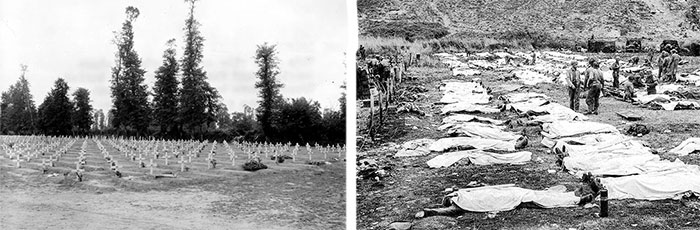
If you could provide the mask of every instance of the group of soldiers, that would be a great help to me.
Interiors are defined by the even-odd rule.
[[[586,101],[588,109],[587,114],[598,114],[599,102],[599,97],[604,84],[603,74],[600,69],[600,62],[596,59],[590,59],[588,63],[590,67],[581,73],[578,69],[578,61],[571,61],[571,68],[567,70],[567,76],[565,80],[569,94],[570,108],[575,111],[578,111],[579,107],[579,93],[583,90],[588,90]]]
[[[615,61],[611,66],[613,77],[612,87],[615,89],[622,87],[624,91],[624,96],[623,100],[631,102],[634,95],[634,87],[647,86],[647,94],[656,94],[656,86],[661,82],[675,82],[679,65],[681,58],[676,49],[670,49],[670,53],[666,51],[662,51],[658,64],[659,71],[657,77],[648,69],[642,70],[640,75],[629,75],[624,83],[620,86],[620,57],[615,57]],[[588,68],[582,72],[578,70],[578,61],[571,61],[571,67],[567,70],[566,79],[566,83],[569,95],[570,107],[574,111],[579,111],[579,94],[587,90],[586,102],[587,106],[587,110],[585,114],[598,114],[599,102],[599,98],[602,92],[604,84],[603,74],[600,68],[600,62],[594,58],[588,59]],[[645,62],[644,66],[651,68],[653,53]],[[629,64],[636,65],[639,61],[639,57],[634,57]]]
[[[665,82],[676,82],[676,76],[678,68],[681,58],[678,54],[676,49],[672,49],[670,54],[664,50],[661,54],[661,58],[658,60],[659,74],[659,79]]]

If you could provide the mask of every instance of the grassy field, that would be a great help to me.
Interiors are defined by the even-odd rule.
[[[425,112],[425,116],[409,113],[390,113],[385,126],[378,130],[378,134],[373,141],[365,136],[358,144],[358,159],[375,159],[379,166],[387,169],[388,175],[378,181],[358,179],[358,229],[384,229],[393,222],[411,222],[414,229],[700,229],[700,204],[697,199],[679,201],[671,200],[653,201],[631,200],[613,200],[610,204],[610,218],[598,218],[599,207],[581,208],[538,209],[520,208],[490,216],[484,213],[468,213],[455,217],[431,217],[417,220],[412,216],[423,208],[438,206],[440,199],[447,194],[444,189],[464,187],[472,181],[491,185],[513,183],[517,186],[532,189],[543,189],[556,185],[564,185],[571,191],[585,185],[573,176],[564,172],[556,163],[556,156],[541,144],[541,127],[516,128],[508,130],[524,133],[528,138],[529,145],[523,150],[533,152],[532,161],[522,166],[504,165],[476,166],[459,163],[449,168],[429,169],[425,162],[439,154],[433,153],[424,157],[393,158],[396,144],[420,138],[439,138],[445,135],[435,129],[441,124],[440,105],[433,104],[442,96],[438,89],[441,80],[450,79],[471,80],[467,78],[453,77],[448,69],[439,67],[419,67],[410,69],[406,74],[409,80],[400,85],[398,95],[403,95],[397,103],[413,103]],[[651,133],[641,137],[651,148],[660,152],[663,159],[674,159],[679,156],[665,153],[687,138],[700,136],[700,114],[697,110],[675,111],[651,110],[605,96],[601,101],[600,115],[589,116],[591,120],[611,124],[621,130],[635,123],[644,124],[651,128]],[[535,86],[525,86],[517,92],[535,92],[547,94],[557,103],[567,105],[566,91],[561,85],[539,84]],[[501,77],[509,73],[498,71],[484,71],[480,77],[486,87],[496,88],[505,85],[518,85],[518,81],[504,81]],[[629,110],[642,115],[643,120],[636,122],[628,122],[614,113]],[[368,114],[366,109],[358,108],[358,129],[361,135],[366,134],[364,120]],[[482,116],[505,120],[519,117],[511,111]],[[700,154],[692,154],[678,158],[687,163],[700,165]],[[682,67],[686,71],[700,68],[700,58],[687,58],[691,63]],[[503,93],[495,90],[491,93],[496,98]],[[415,91],[416,87],[427,89],[427,93]],[[611,55],[585,54],[589,56],[606,57]],[[638,54],[617,54],[625,58]],[[581,109],[586,109],[584,100]]]
[[[148,167],[143,169],[106,144],[107,149],[122,166],[123,178],[118,178],[112,174],[94,142],[89,141],[86,149],[87,163],[83,182],[77,182],[73,173],[63,174],[75,168],[75,162],[82,140],[78,140],[47,174],[41,174],[41,158],[21,163],[22,167],[17,169],[3,151],[0,155],[0,229],[342,229],[345,225],[345,161],[338,159],[338,153],[329,153],[328,159],[324,160],[324,155],[317,152],[312,155],[314,161],[327,161],[331,163],[318,166],[305,164],[309,157],[303,147],[298,160],[278,164],[268,158],[262,161],[270,168],[254,172],[244,171],[240,166],[248,159],[244,154],[237,152],[237,161],[233,166],[221,143],[213,147],[219,152],[215,158],[219,163],[215,169],[208,169],[205,157],[195,158],[187,165],[188,171],[180,172],[180,165],[172,158],[167,166],[161,156],[156,162],[154,174],[173,173],[178,177],[154,179]],[[208,152],[212,146],[208,145],[202,152]]]

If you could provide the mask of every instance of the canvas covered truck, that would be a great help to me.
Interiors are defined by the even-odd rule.
[[[590,39],[589,41],[588,39],[588,46],[587,48],[588,52],[595,53],[603,52],[604,53],[613,53],[617,51],[615,41],[599,40]]]
[[[643,51],[642,46],[642,39],[640,38],[631,38],[626,41],[625,50],[625,52],[634,53],[642,52]]]
[[[670,51],[676,49],[674,50],[680,51],[680,49],[679,44],[677,40],[663,40],[663,41],[660,45],[660,49],[661,51],[672,52]]]

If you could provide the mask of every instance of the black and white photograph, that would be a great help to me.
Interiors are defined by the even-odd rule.
[[[357,229],[646,229],[700,229],[700,41],[700,0],[567,0],[545,1],[506,0],[467,1],[449,0],[357,0],[358,40],[356,53],[356,169]]]
[[[260,1],[184,0],[53,1],[43,0],[0,1],[0,229],[346,229],[346,173],[348,157],[346,142],[346,82],[355,78],[351,70],[353,53],[348,38],[357,37],[350,29],[348,2],[342,0]]]

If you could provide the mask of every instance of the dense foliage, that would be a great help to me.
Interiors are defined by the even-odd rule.
[[[91,135],[151,136],[168,139],[195,139],[253,141],[282,143],[336,144],[345,142],[345,93],[339,98],[340,110],[322,110],[318,102],[304,98],[285,99],[279,91],[284,86],[278,78],[280,74],[278,54],[275,45],[262,44],[258,46],[253,60],[259,68],[256,74],[258,80],[254,85],[259,91],[259,103],[257,108],[245,106],[243,112],[230,112],[215,88],[209,85],[206,72],[202,66],[204,40],[199,29],[200,24],[194,19],[195,0],[186,0],[190,5],[189,17],[185,20],[183,57],[177,59],[174,39],[167,41],[162,64],[154,73],[155,82],[150,95],[145,80],[146,71],[141,66],[141,60],[134,47],[134,21],[140,14],[138,8],[126,7],[126,18],[119,32],[115,32],[114,44],[117,48],[114,65],[111,69],[111,86],[112,108],[106,111],[92,109],[89,89],[77,88],[70,99],[68,82],[59,77],[51,90],[37,110],[29,90],[29,83],[25,77],[26,66],[22,66],[22,74],[17,82],[6,91],[2,92],[0,124],[1,134]],[[339,90],[346,90],[344,85]]]
[[[113,107],[111,111],[113,115],[112,126],[116,128],[119,133],[141,135],[146,133],[150,121],[149,117],[150,109],[148,102],[148,96],[147,87],[144,83],[144,75],[146,71],[141,68],[141,60],[134,48],[134,40],[133,23],[140,13],[138,9],[130,6],[126,8],[126,12],[127,18],[123,24],[121,33],[117,34],[114,42],[118,48],[115,65],[112,69],[112,74],[111,87],[113,102]]]
[[[168,47],[163,54],[163,63],[155,73],[156,82],[153,88],[153,120],[154,124],[158,129],[158,134],[166,136],[171,136],[177,131],[178,101],[178,87],[179,83],[177,78],[177,74],[179,70],[179,66],[176,57],[176,51],[174,47],[175,40],[173,38],[166,43]]]
[[[42,133],[48,135],[68,135],[72,134],[72,126],[73,128],[72,119],[73,105],[68,96],[69,87],[66,81],[61,78],[59,78],[55,81],[54,86],[44,100],[44,101],[39,107],[39,115],[38,126]]]
[[[218,109],[217,107],[220,96],[215,88],[211,87],[207,81],[206,71],[200,65],[203,58],[203,43],[204,39],[199,30],[200,23],[194,17],[195,0],[189,0],[190,6],[189,18],[186,20],[185,33],[185,42],[184,55],[181,60],[182,78],[182,88],[179,95],[179,117],[185,131],[191,135],[188,137],[196,137],[195,134],[203,135],[210,125],[216,121],[215,113]]]
[[[74,108],[72,112],[72,120],[73,128],[77,134],[87,134],[90,130],[90,128],[93,122],[92,107],[90,104],[90,93],[87,89],[83,88],[79,88],[73,93],[74,99]]]
[[[11,85],[8,91],[3,92],[0,101],[0,129],[2,133],[17,134],[31,134],[36,132],[36,125],[37,113],[32,96],[29,89],[29,83],[25,77],[27,69],[27,65],[21,65],[22,73],[18,81],[13,85]]]

